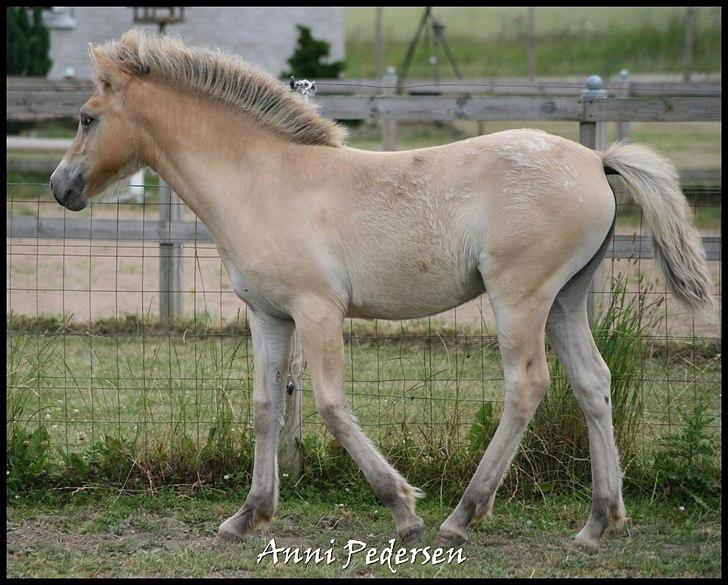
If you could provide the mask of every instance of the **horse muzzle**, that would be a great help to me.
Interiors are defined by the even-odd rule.
[[[63,161],[52,174],[50,180],[50,188],[53,195],[57,202],[66,208],[72,211],[79,211],[85,208],[88,203],[86,198],[83,194],[86,184],[86,180],[84,174],[80,169],[75,169]]]

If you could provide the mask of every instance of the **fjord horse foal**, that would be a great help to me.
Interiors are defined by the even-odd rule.
[[[624,518],[620,469],[611,418],[610,373],[595,346],[587,321],[586,298],[592,274],[603,256],[615,221],[615,201],[604,170],[621,175],[630,194],[644,208],[669,290],[690,309],[707,310],[711,307],[710,284],[697,233],[671,164],[645,147],[619,144],[599,153],[571,141],[536,130],[505,131],[437,147],[397,152],[367,152],[343,145],[344,131],[272,77],[235,58],[131,31],[117,41],[90,49],[98,71],[97,92],[82,106],[78,134],[50,181],[53,195],[66,208],[79,211],[113,184],[146,165],[155,170],[209,228],[238,296],[248,305],[255,356],[254,423],[256,438],[252,486],[243,507],[219,527],[220,538],[236,538],[273,518],[278,494],[277,452],[294,331],[299,333],[311,375],[316,405],[329,430],[349,452],[393,517],[397,533],[407,545],[416,541],[424,527],[415,510],[415,500],[422,495],[386,461],[357,425],[343,392],[345,358],[342,325],[345,317],[399,319],[435,315],[487,290],[494,311],[504,374],[504,408],[501,422],[459,504],[441,526],[437,546],[450,547],[464,543],[468,524],[492,510],[495,494],[527,426],[549,384],[544,335],[564,365],[588,423],[593,482],[592,514],[576,539],[585,547],[596,548],[606,527]]]

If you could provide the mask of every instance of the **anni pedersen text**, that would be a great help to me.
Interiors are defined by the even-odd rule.
[[[330,546],[326,548],[318,547],[314,548],[286,547],[276,545],[275,539],[270,540],[263,551],[257,557],[257,563],[268,562],[272,564],[322,564],[331,565],[340,559],[342,571],[359,561],[366,565],[387,565],[391,573],[396,573],[396,567],[406,564],[434,565],[441,564],[459,564],[467,560],[461,548],[452,548],[448,549],[428,547],[420,548],[395,548],[395,539],[391,538],[387,545],[381,548],[373,547],[360,540],[350,539],[337,551],[334,538],[330,540]]]

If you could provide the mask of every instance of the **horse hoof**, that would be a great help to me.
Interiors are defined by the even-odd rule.
[[[243,538],[246,534],[260,526],[267,523],[270,519],[252,509],[248,509],[243,512],[239,512],[231,517],[221,524],[218,530],[218,540],[229,543],[237,541]]]
[[[420,523],[407,528],[402,531],[399,535],[402,542],[405,546],[410,546],[417,543],[420,539],[424,531],[424,524],[421,520]]]
[[[468,541],[465,535],[446,530],[441,530],[435,542],[435,548],[450,549],[459,548]]]
[[[580,532],[574,538],[575,543],[584,551],[590,553],[596,553],[599,549],[599,540],[594,539],[589,537],[585,535]]]
[[[221,543],[232,543],[241,540],[245,534],[245,530],[241,530],[241,522],[239,522],[240,518],[234,516],[227,520],[219,527],[217,535],[218,539]]]
[[[217,537],[219,543],[224,545],[233,543],[239,541],[243,536],[226,530],[221,526],[218,530]]]

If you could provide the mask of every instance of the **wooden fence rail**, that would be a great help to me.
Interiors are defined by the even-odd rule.
[[[425,94],[471,94],[555,96],[574,96],[583,88],[583,78],[574,76],[561,77],[537,77],[533,79],[519,77],[473,78],[458,80],[408,79],[403,87],[405,93],[410,95]],[[685,83],[680,75],[634,75],[629,77],[626,87],[628,97],[678,97],[715,96],[721,94],[721,75],[694,76],[694,80]],[[58,92],[73,92],[77,95],[90,95],[94,89],[91,80],[50,80],[41,78],[7,77],[8,94],[21,95],[29,91]],[[348,79],[316,79],[317,93],[321,95],[364,94],[376,94],[388,87],[380,78],[352,78]],[[625,89],[623,81],[616,77],[603,83],[610,96],[617,96]]]
[[[105,219],[80,219],[46,218],[23,216],[11,216],[6,218],[6,237],[19,238],[61,239],[156,243],[187,244],[195,243],[213,245],[213,238],[203,223],[192,221],[181,221],[172,223],[153,221]],[[616,234],[607,251],[607,257],[648,259],[653,257],[651,238],[647,236],[636,236]],[[708,260],[721,260],[721,236],[704,236],[702,239]]]
[[[498,121],[644,122],[674,122],[721,121],[721,97],[669,97],[589,99],[559,97],[477,96],[332,96],[322,95],[315,98],[324,117],[336,119],[361,120],[379,118],[425,122],[467,120]],[[31,91],[21,94],[7,90],[7,120],[67,118],[77,117],[80,106],[90,97],[85,93],[81,95],[74,92],[59,92],[51,93]]]

